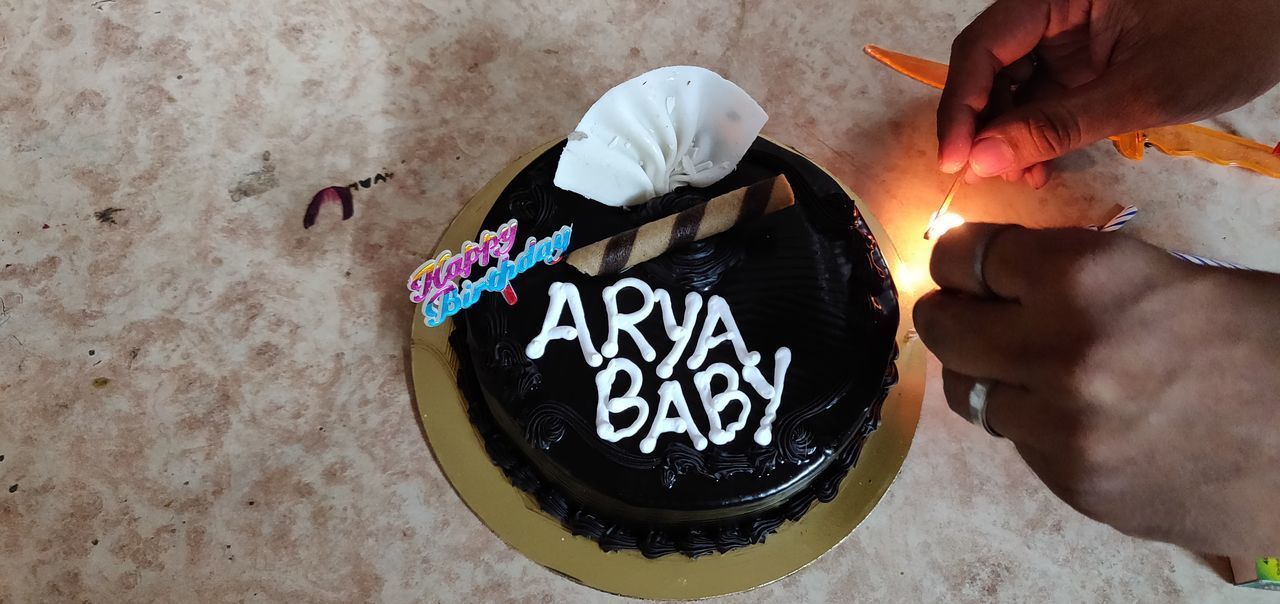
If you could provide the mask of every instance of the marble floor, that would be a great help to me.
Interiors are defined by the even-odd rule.
[[[452,215],[488,178],[524,151],[570,131],[596,96],[615,83],[654,67],[685,62],[713,68],[748,90],[772,116],[764,131],[815,158],[857,191],[889,231],[909,266],[923,268],[930,248],[918,235],[950,180],[934,169],[934,91],[884,70],[859,50],[868,42],[944,60],[952,36],[983,7],[983,1],[631,2],[236,0],[17,0],[0,7],[0,499],[0,601],[601,601],[609,598],[538,567],[501,543],[464,507],[436,466],[415,420],[405,367],[411,314],[403,279],[428,253]],[[1169,546],[1137,541],[1075,514],[1040,485],[1006,444],[990,440],[944,408],[934,361],[920,429],[897,484],[861,528],[817,563],[776,584],[735,597],[734,601],[1117,601],[1275,601],[1228,585],[1199,557]],[[1241,171],[1157,155],[1129,163],[1103,143],[1065,159],[1052,183],[1040,192],[998,181],[968,188],[955,207],[969,218],[1064,226],[1105,220],[1119,203],[1142,208],[1132,233],[1169,247],[1280,271],[1280,183]],[[1261,141],[1280,141],[1280,90],[1218,122]],[[349,221],[328,205],[310,230],[302,227],[305,205],[320,188],[362,181]],[[898,276],[904,287],[925,287],[921,271]]]

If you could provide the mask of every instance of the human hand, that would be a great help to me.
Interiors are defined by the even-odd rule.
[[[1273,0],[1237,0],[1229,3],[1188,0],[997,0],[956,38],[952,48],[950,70],[938,109],[939,168],[955,174],[968,163],[975,177],[1003,176],[1010,182],[1022,178],[1039,189],[1049,179],[1046,161],[1105,137],[1141,129],[1197,121],[1239,107],[1280,82],[1280,3]],[[979,113],[990,122],[979,124]]]
[[[1050,490],[1080,512],[1131,535],[1175,543],[1204,553],[1257,555],[1280,550],[1280,471],[1280,275],[1194,266],[1135,239],[1078,229],[1038,230],[973,223],[949,231],[938,242],[931,259],[931,274],[941,288],[918,301],[914,314],[919,337],[942,361],[945,397],[954,411],[967,418],[975,379],[990,383],[985,414],[991,429],[1008,439]]]

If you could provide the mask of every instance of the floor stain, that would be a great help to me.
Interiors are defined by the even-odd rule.
[[[110,207],[97,211],[94,215],[98,222],[105,224],[118,224],[115,219],[115,214],[125,210],[122,208]]]
[[[271,162],[271,156],[270,151],[265,151],[262,155],[262,164],[260,168],[247,174],[233,187],[227,190],[232,202],[238,202],[244,199],[258,196],[274,189],[280,185],[275,172],[275,166]]]
[[[94,379],[92,383],[95,388],[103,388],[110,384],[111,380],[108,378],[103,377],[99,377]]]

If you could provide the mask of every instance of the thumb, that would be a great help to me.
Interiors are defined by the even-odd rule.
[[[1014,108],[990,122],[976,135],[969,156],[970,167],[977,176],[988,177],[1026,168],[1052,159],[1111,135],[1131,129],[1139,112],[1133,110],[1122,78],[1107,75],[1082,86]]]

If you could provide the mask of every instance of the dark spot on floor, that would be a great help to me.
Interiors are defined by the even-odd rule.
[[[118,208],[110,207],[97,211],[94,215],[98,222],[105,224],[118,224],[115,219],[115,214],[124,210],[123,208]]]
[[[18,484],[16,483],[12,485],[8,488],[9,493],[15,493],[18,489]]]
[[[189,485],[189,481],[184,481],[183,484],[185,486]]]
[[[271,156],[270,151],[264,151],[262,155],[262,164],[260,168],[245,174],[237,184],[228,190],[228,194],[233,202],[238,202],[246,198],[254,197],[275,189],[279,184],[275,171],[275,166],[271,162]]]
[[[249,506],[253,506],[255,505],[255,501],[251,500],[247,502]]]
[[[91,544],[95,546],[99,544],[99,540],[95,538],[91,542]]]
[[[95,350],[92,350],[92,349],[88,352],[89,356],[93,356],[96,354]]]
[[[92,383],[95,388],[103,388],[110,384],[111,380],[108,378],[103,377],[99,377],[94,379]]]
[[[182,75],[178,75],[177,78],[178,80],[182,80],[184,76]]]

